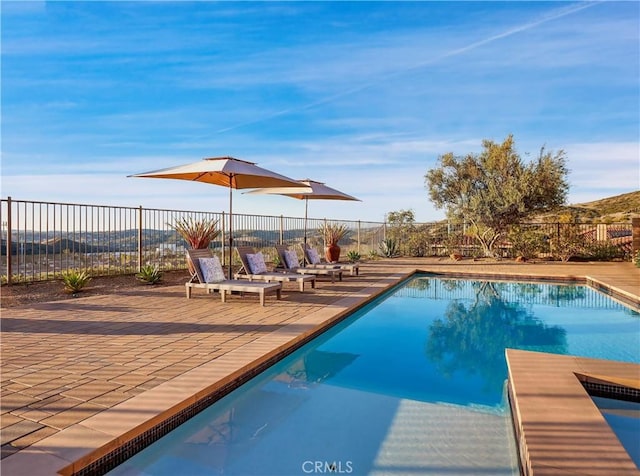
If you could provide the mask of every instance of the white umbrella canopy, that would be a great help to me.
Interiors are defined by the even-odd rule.
[[[341,200],[362,201],[357,198],[332,188],[323,183],[309,179],[302,179],[297,181],[299,189],[291,188],[280,188],[276,187],[266,188],[260,188],[246,193],[251,194],[276,194],[283,195],[302,200],[314,199],[337,200]]]
[[[298,185],[303,187],[301,189],[273,187],[271,188],[260,188],[246,193],[249,194],[278,194],[306,201],[305,202],[304,231],[304,246],[307,242],[307,229],[308,199],[338,200],[355,201],[361,201],[361,200],[345,193],[337,190],[328,186],[322,182],[315,181],[310,179],[302,179],[298,181]]]
[[[229,266],[228,271],[230,280],[232,275],[231,264],[231,254],[233,245],[232,208],[232,189],[239,189],[262,188],[277,187],[281,190],[294,187],[297,192],[305,187],[295,180],[263,168],[259,167],[254,163],[230,157],[216,157],[214,158],[206,158],[197,162],[138,174],[130,175],[129,177],[175,179],[207,183],[228,187],[229,191]]]

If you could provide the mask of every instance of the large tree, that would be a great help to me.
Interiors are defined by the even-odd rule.
[[[565,203],[568,189],[566,161],[564,151],[549,152],[542,148],[537,159],[525,163],[515,150],[513,136],[509,135],[502,144],[487,140],[483,141],[482,153],[456,157],[451,151],[439,157],[439,165],[426,173],[425,182],[431,199],[437,208],[445,208],[449,219],[470,223],[472,232],[482,245],[485,256],[493,256],[493,245],[505,235],[510,224],[514,224],[536,213],[550,210]]]

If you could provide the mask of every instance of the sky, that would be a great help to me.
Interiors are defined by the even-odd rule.
[[[228,210],[228,192],[218,186],[181,181],[133,178],[128,175],[194,162],[206,157],[233,156],[295,179],[311,178],[358,198],[361,202],[309,201],[309,217],[382,222],[389,211],[412,210],[418,223],[445,217],[429,200],[424,177],[442,155],[480,153],[483,139],[501,142],[511,133],[524,160],[535,158],[543,146],[548,151],[565,151],[570,172],[568,202],[573,204],[640,190],[640,2],[610,2],[325,2],[5,1],[1,1],[1,196],[24,200],[222,212]],[[234,213],[301,217],[305,203],[288,197],[247,195],[238,190],[233,195]]]

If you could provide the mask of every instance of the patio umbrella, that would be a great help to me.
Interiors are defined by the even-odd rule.
[[[217,158],[206,158],[200,161],[188,164],[133,175],[129,177],[155,178],[176,179],[208,183],[228,187],[229,191],[229,266],[228,270],[229,280],[232,276],[231,259],[233,243],[232,208],[232,189],[240,189],[278,187],[279,190],[285,190],[290,187],[296,187],[297,191],[303,186],[297,181],[258,166],[254,163],[230,157],[219,157]]]
[[[306,247],[307,239],[308,199],[338,200],[361,201],[361,200],[345,193],[339,191],[328,186],[323,183],[309,179],[298,180],[298,184],[303,189],[291,189],[275,187],[273,188],[262,188],[250,191],[248,194],[278,194],[302,200],[305,200],[304,231],[304,244]]]

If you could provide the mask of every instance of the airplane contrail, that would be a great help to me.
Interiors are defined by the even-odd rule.
[[[390,79],[424,67],[445,59],[460,55],[501,39],[529,30],[543,24],[578,12],[603,2],[585,2],[555,10],[544,16],[534,21],[513,27],[505,31],[447,52],[430,59],[409,66],[403,69],[380,76],[374,81],[370,81],[341,91],[333,95],[299,106],[285,109],[257,118],[214,131],[218,133],[223,133],[246,126],[266,121],[273,118],[296,112],[310,109],[333,102],[338,99],[363,90]]]

